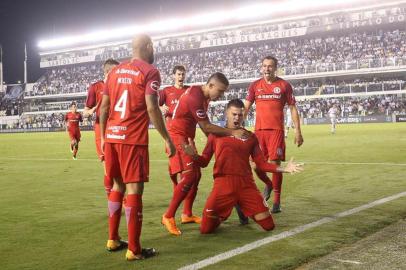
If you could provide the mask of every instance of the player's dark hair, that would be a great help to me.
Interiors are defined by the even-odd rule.
[[[227,109],[231,108],[229,107],[244,108],[244,104],[242,100],[237,98],[238,99],[233,99],[228,102],[226,108]]]
[[[278,66],[278,62],[277,58],[276,58],[273,56],[266,56],[262,59],[261,63],[262,63],[266,60],[272,60],[274,63],[276,68]]]
[[[212,79],[213,81],[213,79],[218,81],[228,87],[229,86],[229,82],[227,78],[223,73],[217,72],[213,74],[212,74],[209,78],[207,82],[208,84]]]
[[[114,58],[110,58],[108,59],[103,63],[103,67],[107,65],[119,65],[120,63],[116,60],[112,59]]]
[[[186,72],[186,68],[182,65],[176,65],[173,67],[172,74],[175,74],[178,70],[182,72]]]
[[[73,105],[77,106],[76,102],[74,101],[72,101],[70,105],[71,108]]]

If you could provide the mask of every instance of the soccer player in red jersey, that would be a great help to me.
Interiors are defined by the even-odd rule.
[[[176,106],[180,97],[186,90],[190,86],[184,85],[186,73],[186,68],[181,65],[176,65],[173,70],[174,85],[166,87],[161,91],[159,91],[159,105],[160,105],[165,117],[167,130],[169,130],[170,125],[174,109]],[[193,185],[188,194],[184,200],[183,207],[182,218],[181,223],[200,223],[201,219],[200,217],[193,215],[192,207],[197,194],[197,185]],[[175,191],[178,182],[177,178],[179,173],[171,173],[170,166],[169,167],[169,174]]]
[[[264,153],[266,158],[277,164],[285,160],[284,120],[283,110],[286,103],[289,107],[296,130],[294,142],[299,148],[303,143],[303,137],[301,131],[299,114],[295,104],[292,87],[288,82],[276,76],[277,66],[278,60],[272,56],[268,56],[263,59],[261,70],[263,78],[255,81],[249,86],[248,93],[245,102],[245,114],[247,114],[253,103],[256,102],[256,111],[255,134],[259,141],[260,146]],[[280,201],[282,181],[282,173],[274,172],[272,178],[272,185],[274,193],[272,212],[275,213],[281,212]],[[258,177],[263,181],[268,181],[269,179],[265,172],[257,167],[255,171]],[[271,189],[268,185],[264,192],[264,196],[268,199],[270,195]]]
[[[162,217],[162,223],[171,235],[180,235],[181,231],[177,228],[174,216],[179,206],[188,194],[190,190],[196,187],[200,178],[200,167],[196,165],[192,158],[183,151],[182,145],[191,139],[193,145],[193,141],[195,137],[197,123],[206,135],[211,133],[222,136],[235,136],[239,138],[244,138],[249,137],[251,133],[243,129],[228,129],[211,124],[206,113],[210,99],[212,101],[216,100],[228,89],[229,83],[226,77],[221,73],[213,73],[204,86],[193,86],[187,89],[180,98],[178,103],[174,109],[172,119],[169,130],[170,135],[176,146],[177,150],[176,155],[170,159],[170,168],[171,174],[180,174],[180,180],[176,187],[171,201],[168,208]],[[183,221],[188,218],[183,215]]]
[[[79,122],[83,122],[82,115],[78,112],[77,111],[77,106],[75,102],[72,102],[71,106],[70,107],[71,111],[66,114],[64,119],[66,123],[66,129],[69,135],[70,139],[70,149],[73,154],[73,159],[76,160],[77,158],[77,154],[81,137],[80,129],[79,126]]]
[[[176,149],[166,129],[158,103],[158,92],[161,81],[159,71],[152,65],[154,61],[153,44],[151,38],[146,35],[137,35],[132,42],[133,57],[130,61],[122,63],[111,70],[107,79],[100,110],[101,147],[104,152],[106,174],[115,181],[108,200],[109,220],[109,239],[107,243],[107,249],[111,251],[119,250],[125,246],[118,235],[122,204],[124,193],[127,192],[125,207],[128,233],[128,247],[126,255],[126,260],[136,260],[154,256],[156,252],[154,248],[147,249],[141,248],[140,239],[143,216],[142,215],[142,197],[144,186],[144,182],[148,182],[149,176],[148,131],[150,120],[166,142],[168,149],[169,156],[174,156]]]
[[[105,61],[103,65],[104,80],[98,81],[90,85],[87,96],[86,103],[83,113],[83,117],[88,117],[96,113],[96,117],[94,125],[95,138],[96,152],[100,160],[104,163],[104,156],[101,149],[101,141],[99,120],[100,110],[100,104],[102,99],[105,83],[107,76],[111,69],[119,64],[119,62],[115,60],[110,58]],[[108,177],[104,174],[104,184],[105,190],[108,196],[110,192],[113,185],[113,181]]]
[[[293,173],[302,171],[302,165],[296,164],[291,160],[284,168],[273,163],[268,163],[261,150],[258,140],[255,135],[252,136],[247,139],[241,139],[231,136],[218,136],[210,134],[206,145],[200,157],[195,150],[190,144],[184,144],[184,151],[188,154],[192,156],[194,161],[202,167],[206,167],[214,154],[215,156],[215,162],[213,170],[214,184],[213,188],[205,204],[200,230],[202,234],[212,233],[221,223],[229,217],[234,205],[238,204],[241,210],[245,215],[250,217],[264,229],[268,231],[274,229],[274,222],[266,202],[263,198],[254,181],[250,164],[250,156],[255,163],[257,167],[263,171],[284,173],[285,172]],[[241,128],[243,120],[244,104],[240,99],[233,99],[227,104],[226,111],[226,127],[230,129],[236,129]]]

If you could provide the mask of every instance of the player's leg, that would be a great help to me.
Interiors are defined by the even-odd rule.
[[[200,230],[201,234],[207,234],[212,233],[218,228],[221,223],[229,217],[232,211],[233,206],[237,204],[237,198],[232,184],[229,184],[234,180],[227,177],[223,177],[221,178],[217,178],[214,182],[213,188],[206,202],[203,212],[202,217],[202,221],[200,226]]]
[[[124,242],[120,241],[119,233],[118,232],[121,218],[122,206],[122,201],[124,196],[125,190],[125,186],[122,180],[121,175],[119,168],[119,163],[116,149],[114,144],[106,143],[105,146],[105,153],[106,161],[105,166],[106,174],[113,178],[114,182],[113,187],[108,197],[108,210],[109,216],[108,220],[109,226],[109,237],[107,243],[107,250],[112,251],[120,250],[125,247]]]
[[[254,165],[253,168],[255,173],[260,180],[265,183],[265,186],[263,194],[264,198],[267,200],[269,199],[273,188],[273,184],[271,180],[268,176],[267,173],[259,169]],[[269,146],[268,148],[269,140],[269,131],[256,131],[256,135],[258,139],[261,148],[264,154],[264,156],[267,160],[269,157]]]
[[[134,260],[143,259],[147,257],[154,256],[156,252],[153,248],[142,250],[140,240],[143,218],[143,205],[142,198],[144,187],[144,182],[148,182],[149,168],[148,146],[128,145],[119,145],[118,155],[120,162],[120,171],[123,177],[123,181],[126,185],[127,193],[125,206],[125,213],[127,222],[128,238],[128,249],[126,255],[126,260]]]
[[[271,130],[268,138],[268,142],[267,146],[269,155],[269,159],[276,164],[280,165],[281,161],[285,161],[285,139],[284,141],[283,131],[279,130]],[[281,212],[281,196],[283,177],[283,173],[272,173],[272,183],[274,195],[273,202],[272,213],[277,213]]]
[[[80,132],[78,129],[75,133],[75,143],[73,149],[73,158],[76,159],[78,150],[79,148],[79,144],[81,136]]]
[[[336,128],[336,118],[332,117],[331,120],[331,133],[334,134],[335,134]]]
[[[249,181],[249,179],[245,179],[245,182],[242,182],[238,194],[238,201],[244,214],[250,217],[266,231],[272,230],[275,226],[266,201],[263,198],[261,194],[253,181]]]
[[[191,169],[181,172],[181,178],[179,182],[174,191],[173,196],[170,203],[168,208],[162,218],[162,223],[167,229],[170,234],[176,235],[180,235],[181,231],[176,227],[176,223],[174,218],[177,210],[179,206],[186,197],[189,192],[193,186],[197,182],[198,176],[198,172],[197,168],[189,168]]]
[[[192,209],[197,194],[198,188],[199,183],[201,178],[201,172],[200,168],[197,168],[197,179],[196,183],[192,186],[185,199],[184,198],[183,210],[181,218],[181,222],[182,224],[191,223],[195,223],[200,224],[202,219],[198,216],[193,215]]]
[[[95,137],[95,141],[96,151],[98,157],[103,163],[104,168],[105,166],[104,159],[104,155],[102,150],[101,147],[101,140],[100,129],[100,125],[96,123],[94,126]],[[113,180],[109,177],[107,176],[106,171],[105,169],[104,172],[104,177],[103,182],[104,186],[107,196],[108,197],[110,193],[113,186]]]

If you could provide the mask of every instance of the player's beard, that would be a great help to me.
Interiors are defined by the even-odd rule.
[[[149,57],[149,63],[152,64],[154,63],[154,54],[152,53]]]

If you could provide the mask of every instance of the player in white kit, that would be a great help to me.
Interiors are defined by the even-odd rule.
[[[329,109],[328,114],[330,118],[331,124],[331,133],[334,134],[335,134],[337,121],[337,116],[339,112],[338,108],[336,104],[335,104]]]
[[[285,112],[285,117],[286,121],[285,128],[285,138],[289,137],[288,136],[289,130],[290,128],[294,129],[295,128],[293,123],[291,114],[289,108],[287,108]]]

